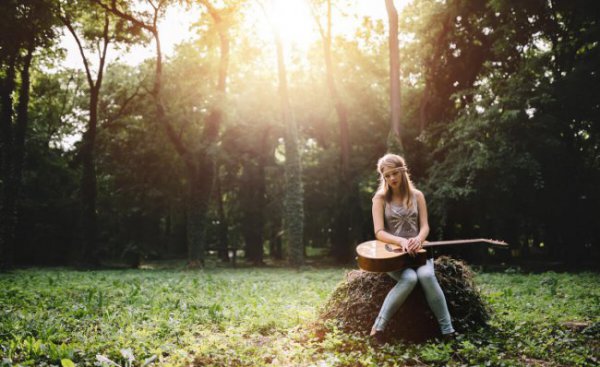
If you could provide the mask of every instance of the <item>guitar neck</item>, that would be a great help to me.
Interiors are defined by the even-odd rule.
[[[440,246],[460,244],[480,243],[482,242],[500,246],[507,246],[508,244],[502,241],[500,241],[478,238],[480,239],[463,239],[455,240],[435,241],[427,242],[423,244],[424,248]]]

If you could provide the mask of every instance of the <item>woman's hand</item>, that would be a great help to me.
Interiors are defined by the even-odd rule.
[[[408,239],[402,237],[398,237],[398,239],[397,244],[402,248],[403,252],[410,253],[409,247],[409,243]]]
[[[421,239],[417,236],[418,237],[413,237],[407,240],[406,241],[407,252],[412,256],[415,256],[417,253],[422,247],[422,243]]]

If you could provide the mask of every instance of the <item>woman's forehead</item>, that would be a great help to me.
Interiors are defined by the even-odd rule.
[[[398,172],[401,168],[402,167],[390,166],[386,166],[382,167],[382,174],[384,174],[384,175],[389,173]]]

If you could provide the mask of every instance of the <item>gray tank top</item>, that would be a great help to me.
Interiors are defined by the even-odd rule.
[[[396,236],[407,238],[409,238],[417,236],[419,232],[418,215],[418,209],[415,195],[413,193],[410,207],[389,202],[385,202],[384,215],[384,222],[386,231]]]

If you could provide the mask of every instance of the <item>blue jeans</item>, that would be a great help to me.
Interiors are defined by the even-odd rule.
[[[448,334],[454,332],[445,297],[437,281],[434,271],[433,259],[428,259],[425,265],[421,266],[416,270],[409,268],[403,270],[387,273],[398,282],[390,291],[386,297],[374,325],[375,330],[381,331],[385,329],[386,324],[397,311],[417,284],[417,281],[421,283],[428,303],[438,321],[442,334]]]

